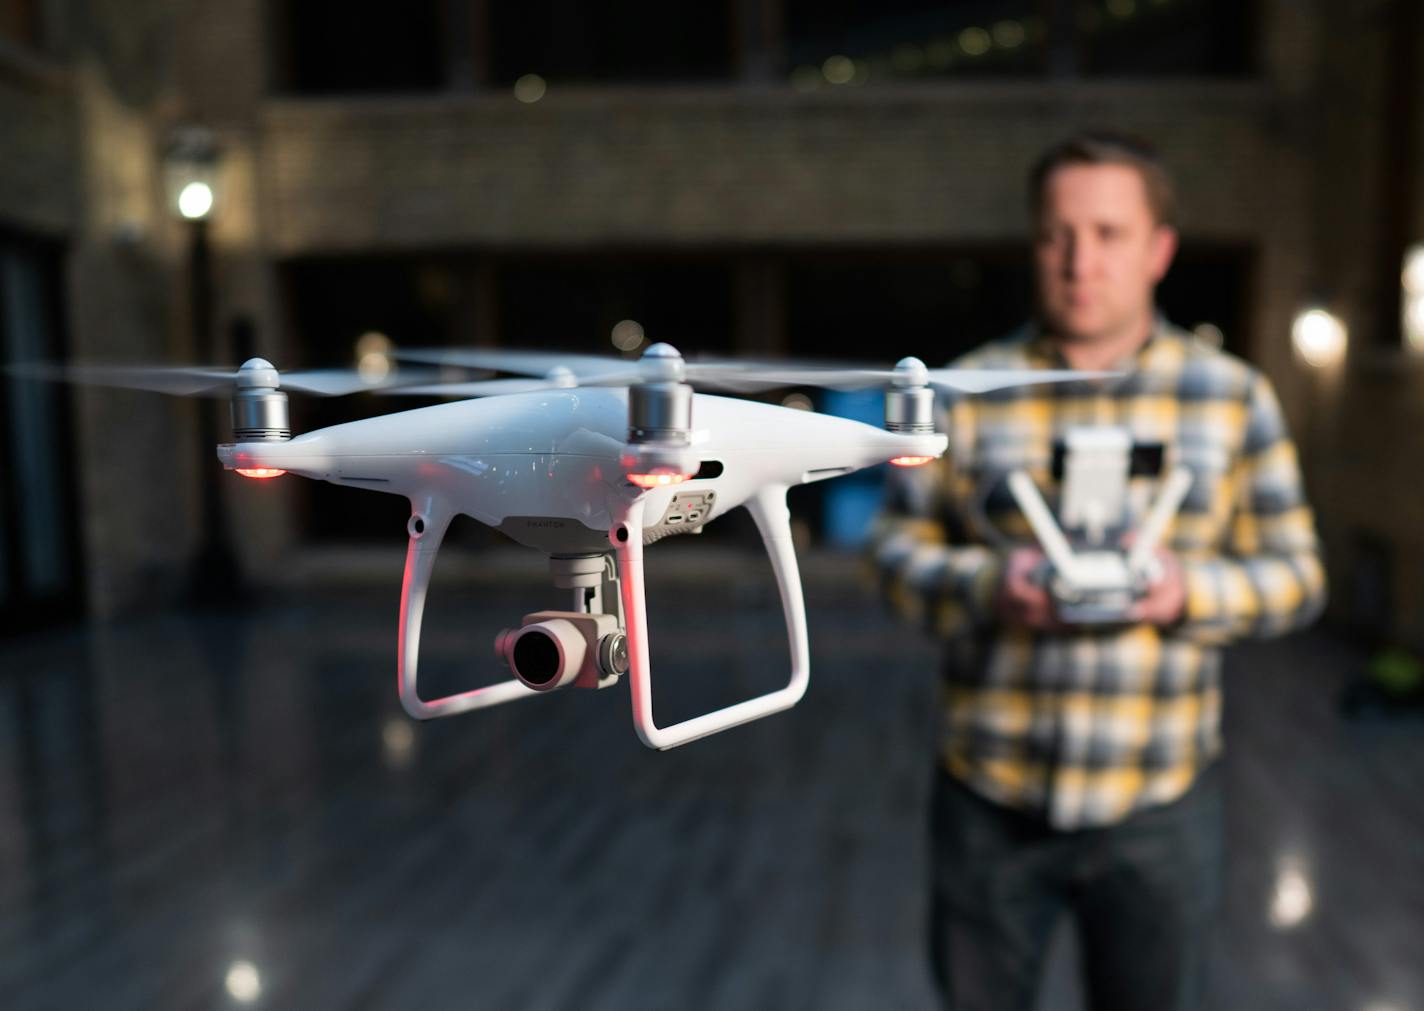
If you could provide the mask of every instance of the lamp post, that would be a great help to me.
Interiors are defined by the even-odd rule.
[[[191,335],[194,352],[201,362],[217,362],[219,355],[215,337],[214,286],[207,222],[220,206],[219,148],[211,131],[201,126],[185,126],[174,131],[165,152],[164,173],[168,207],[186,229],[187,263]],[[202,539],[189,581],[192,601],[203,604],[232,604],[246,596],[242,572],[231,543],[227,517],[218,483],[219,471],[211,451],[219,440],[219,426],[212,405],[203,403],[198,410],[201,451],[200,480]]]

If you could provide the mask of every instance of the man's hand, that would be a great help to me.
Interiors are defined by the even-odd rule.
[[[1063,627],[1057,617],[1052,598],[1046,587],[1035,581],[1034,576],[1045,564],[1044,553],[1036,548],[1016,548],[1008,556],[1004,574],[997,601],[997,611],[1007,623],[1024,626],[1036,631],[1045,631]]]
[[[1163,627],[1175,624],[1183,618],[1186,602],[1186,586],[1180,563],[1173,552],[1159,548],[1156,557],[1160,572],[1159,577],[1149,584],[1146,595],[1138,599],[1128,615],[1133,621]]]

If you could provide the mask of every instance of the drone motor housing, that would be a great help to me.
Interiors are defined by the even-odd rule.
[[[253,358],[245,362],[238,371],[230,406],[233,435],[239,441],[268,440],[285,440],[291,437],[288,397],[280,388],[278,371],[265,359]]]

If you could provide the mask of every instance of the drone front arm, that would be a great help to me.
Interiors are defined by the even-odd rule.
[[[629,650],[629,676],[635,728],[642,741],[649,747],[665,750],[792,707],[803,697],[809,682],[809,654],[806,615],[783,487],[766,488],[747,503],[768,551],[776,577],[787,622],[792,668],[789,682],[784,688],[664,728],[654,722],[643,572],[643,500],[633,502],[621,524],[615,524],[610,538],[617,552]]]
[[[417,693],[417,670],[420,634],[425,601],[438,550],[453,516],[447,506],[434,500],[412,503],[413,512],[408,525],[409,541],[402,588],[398,652],[398,690],[402,706],[410,716],[422,720],[453,715],[539,694],[513,679],[428,701],[420,699]]]

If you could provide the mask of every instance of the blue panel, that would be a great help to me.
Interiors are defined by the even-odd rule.
[[[824,489],[823,512],[823,527],[824,541],[828,546],[845,549],[858,549],[866,543],[870,524],[881,502],[885,467],[876,467],[828,482]],[[884,423],[884,393],[878,389],[859,391],[824,391],[816,397],[818,409],[823,413],[858,421],[877,427]]]

